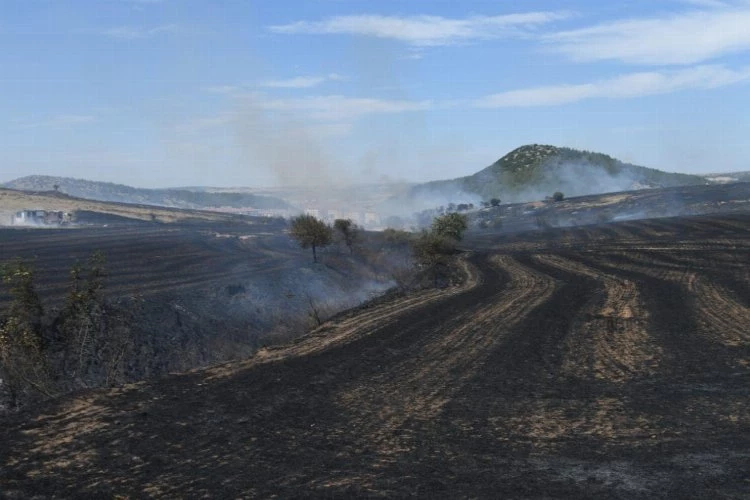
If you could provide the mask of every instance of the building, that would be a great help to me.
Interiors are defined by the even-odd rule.
[[[23,210],[15,213],[11,220],[12,225],[19,225],[26,226],[30,225],[34,226],[43,225],[61,225],[69,223],[71,221],[71,217],[70,213],[59,211],[33,210]]]

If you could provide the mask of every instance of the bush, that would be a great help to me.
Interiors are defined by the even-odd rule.
[[[467,229],[468,225],[466,216],[458,213],[449,213],[449,214],[435,218],[432,224],[432,232],[441,237],[448,238],[459,242],[462,238],[463,232]]]

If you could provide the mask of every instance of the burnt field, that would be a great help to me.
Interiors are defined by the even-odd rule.
[[[129,329],[133,345],[133,360],[124,368],[126,381],[134,381],[227,360],[246,358],[262,346],[286,341],[307,331],[311,325],[309,313],[313,306],[323,320],[341,310],[354,306],[391,286],[391,278],[382,268],[349,255],[348,250],[332,246],[321,253],[321,263],[313,264],[309,250],[303,250],[284,232],[285,222],[273,219],[249,218],[239,222],[197,220],[164,224],[133,220],[112,224],[112,216],[106,216],[107,225],[60,228],[0,228],[0,264],[22,259],[34,269],[35,285],[46,311],[46,323],[52,323],[57,313],[64,305],[71,286],[71,267],[77,263],[84,266],[95,251],[104,255],[105,278],[102,293],[113,307],[120,325]],[[0,286],[0,310],[8,306],[10,299],[6,287]]]
[[[168,295],[186,295],[192,292],[208,295],[232,283],[239,284],[248,279],[286,267],[299,266],[303,255],[282,232],[283,226],[276,223],[249,225],[212,224],[208,222],[189,224],[159,224],[135,223],[131,222],[113,227],[101,226],[66,228],[0,228],[0,261],[8,261],[19,258],[33,265],[39,277],[38,289],[43,298],[56,302],[63,298],[69,283],[68,269],[77,262],[84,264],[93,252],[99,251],[106,257],[107,279],[107,291],[111,296],[135,295],[147,298]]]
[[[163,497],[378,496],[551,498],[748,498],[750,487],[750,213],[630,221],[508,235],[485,233],[468,238],[462,263],[467,279],[462,286],[428,290],[339,316],[291,344],[262,350],[248,360],[115,389],[85,392],[4,417],[0,429],[0,482],[7,497]]]

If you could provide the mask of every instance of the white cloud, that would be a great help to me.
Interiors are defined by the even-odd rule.
[[[274,88],[310,88],[321,84],[328,81],[338,81],[344,79],[336,73],[332,73],[324,76],[302,76],[286,79],[265,81],[259,85],[263,87]]]
[[[750,49],[750,8],[746,3],[744,7],[720,8],[716,4],[712,10],[696,10],[659,18],[625,20],[607,23],[587,28],[556,33],[543,37],[550,45],[550,50],[561,53],[576,61],[591,61],[616,60],[633,64],[693,64],[725,55]]]
[[[603,98],[618,99],[661,94],[690,89],[710,89],[750,81],[750,66],[737,70],[731,70],[719,65],[705,65],[682,70],[669,72],[642,72],[629,74],[610,79],[584,84],[558,85],[508,91],[486,96],[472,102],[473,107],[488,108],[537,106],[549,106],[565,104],[593,98]]]
[[[121,26],[103,31],[102,34],[113,38],[130,40],[150,38],[151,37],[162,34],[178,34],[183,33],[183,30],[178,26],[174,24],[169,24],[151,28],[147,28],[131,26]]]
[[[255,107],[263,110],[303,114],[312,119],[323,121],[343,121],[352,120],[368,114],[392,114],[426,110],[432,108],[432,103],[428,101],[388,100],[383,99],[346,97],[340,95],[314,96],[298,98],[270,98],[262,94],[256,93],[244,96]]]
[[[432,46],[445,45],[477,39],[485,39],[511,35],[531,29],[537,26],[568,17],[566,13],[546,12],[531,12],[525,13],[494,16],[476,16],[460,19],[451,19],[438,16],[423,15],[419,16],[403,17],[375,15],[357,15],[333,17],[320,22],[300,21],[284,25],[270,26],[270,31],[283,34],[338,34],[357,35],[396,40],[418,46]]]
[[[721,8],[729,6],[726,2],[720,0],[677,0],[683,3],[699,7],[708,8]]]
[[[232,94],[242,90],[242,87],[234,85],[216,85],[205,88],[207,92],[219,94]]]
[[[92,115],[62,114],[44,120],[28,121],[22,121],[17,123],[17,128],[21,129],[44,128],[65,128],[92,123],[96,121],[96,117]]]

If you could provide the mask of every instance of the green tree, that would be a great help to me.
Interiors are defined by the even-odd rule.
[[[12,343],[37,350],[41,350],[43,346],[42,331],[41,325],[44,312],[40,299],[35,290],[33,269],[20,260],[10,264],[3,265],[0,269],[2,280],[9,290],[12,300],[5,319],[2,330],[0,330],[0,344]]]
[[[300,247],[304,249],[310,247],[312,248],[314,262],[317,262],[317,254],[316,249],[320,247],[324,247],[330,244],[332,240],[332,228],[312,215],[303,214],[292,219],[290,226],[290,236],[298,242]]]
[[[552,195],[552,199],[556,202],[559,202],[564,200],[564,195],[562,192],[558,191],[557,191]]]
[[[456,252],[456,240],[452,238],[441,235],[434,231],[423,231],[413,242],[412,247],[415,259],[422,269],[431,277],[436,287],[441,273],[448,267],[450,256]]]
[[[459,242],[462,239],[463,233],[468,227],[467,218],[465,215],[456,213],[450,213],[434,219],[432,225],[432,232],[439,236],[452,239]]]
[[[501,201],[499,198],[493,198],[490,200],[490,204],[492,207],[496,207],[500,205]]]
[[[338,231],[345,244],[349,249],[351,254],[353,253],[353,249],[358,240],[359,240],[360,230],[359,226],[350,219],[335,219],[333,228]]]
[[[3,284],[7,287],[11,297],[11,303],[0,319],[0,371],[3,381],[3,388],[7,391],[12,406],[17,407],[25,394],[31,389],[49,396],[51,395],[42,326],[43,308],[34,285],[34,274],[32,268],[20,260],[10,264],[3,265],[0,269]]]
[[[415,258],[421,264],[428,267],[444,261],[444,257],[454,253],[456,249],[455,240],[441,235],[433,231],[423,231],[414,241],[412,246]]]

